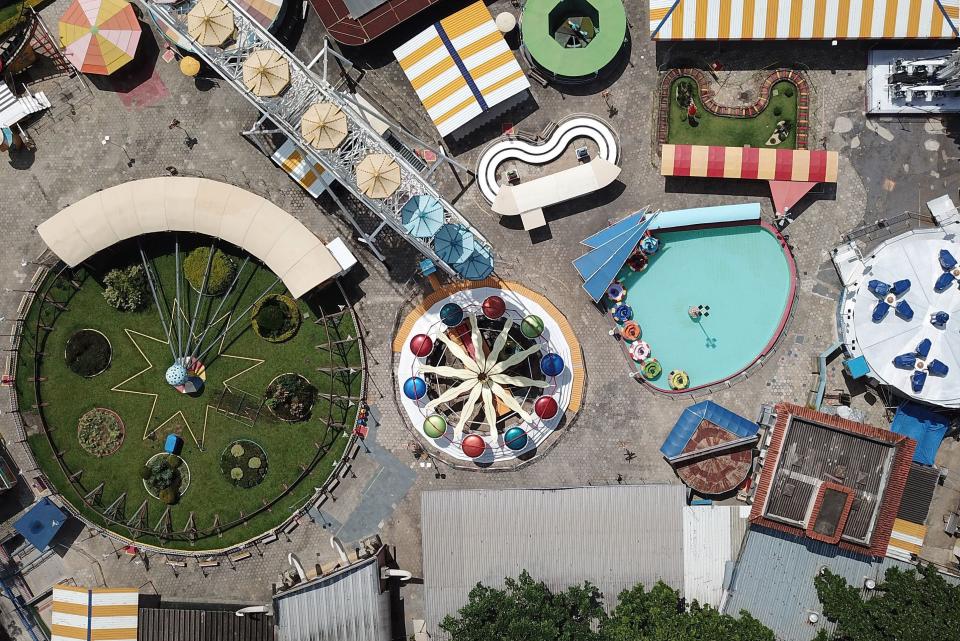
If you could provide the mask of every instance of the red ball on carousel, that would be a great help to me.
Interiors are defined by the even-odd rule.
[[[486,444],[480,435],[471,434],[462,439],[461,448],[464,453],[471,458],[476,458],[482,455],[486,448]]]
[[[559,409],[557,401],[552,396],[541,396],[536,401],[534,405],[535,412],[538,417],[544,420],[548,420],[556,416]]]
[[[418,334],[413,336],[409,343],[409,348],[414,355],[418,357],[426,357],[432,352],[433,346],[433,341],[427,334]]]
[[[495,320],[501,317],[506,312],[506,305],[503,299],[499,296],[495,295],[491,295],[484,300],[482,304],[482,309],[484,316],[491,320]]]

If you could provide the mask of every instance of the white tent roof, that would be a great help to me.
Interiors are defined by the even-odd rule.
[[[903,395],[933,404],[960,408],[960,321],[960,288],[956,282],[939,294],[934,291],[934,284],[943,272],[938,259],[939,251],[944,248],[960,261],[960,245],[940,228],[903,234],[880,245],[872,255],[864,260],[867,271],[859,280],[853,294],[848,297],[844,310],[847,348],[854,356],[863,355],[876,379],[899,390]],[[910,380],[913,371],[894,367],[893,360],[895,356],[914,352],[919,342],[927,337],[933,342],[928,359],[937,359],[949,367],[951,371],[944,377],[928,376],[921,393],[912,392]],[[898,280],[909,279],[911,287],[896,300],[906,300],[914,312],[912,320],[908,321],[897,315],[892,307],[884,319],[878,322],[872,321],[872,313],[879,299],[868,289],[869,281],[875,279],[890,284]],[[930,322],[930,315],[945,310],[951,317],[945,329],[937,329]]]
[[[328,248],[307,228],[287,212],[261,197],[235,186],[206,179],[185,177],[159,177],[124,183],[93,194],[71,205],[38,226],[37,230],[50,249],[69,266],[76,266],[98,252],[120,241],[151,232],[177,231],[192,232],[218,237],[248,252],[261,261],[281,279],[295,298],[340,274],[342,268]]]

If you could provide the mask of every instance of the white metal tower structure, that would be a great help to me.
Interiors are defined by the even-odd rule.
[[[187,14],[195,3],[189,2],[175,4],[146,0],[149,4],[152,15],[192,44],[193,53],[204,61],[298,146],[310,159],[328,171],[356,198],[441,269],[452,276],[456,275],[454,269],[439,258],[428,241],[411,236],[401,223],[401,208],[412,197],[419,195],[433,196],[443,205],[446,222],[463,224],[474,236],[476,243],[490,249],[489,243],[430,182],[432,168],[421,173],[399,154],[372,127],[362,112],[366,111],[348,94],[338,91],[296,57],[267,30],[232,0],[223,0],[234,14],[236,44],[226,48],[201,46],[190,37],[187,26]],[[249,91],[243,81],[243,65],[248,56],[257,49],[273,49],[284,57],[290,66],[290,86],[277,97],[261,97]],[[347,116],[349,132],[346,139],[334,150],[318,150],[310,145],[301,134],[300,119],[311,104],[325,102],[336,104]],[[387,154],[395,160],[401,171],[401,185],[390,197],[383,199],[370,198],[361,191],[356,182],[355,166],[370,153]]]

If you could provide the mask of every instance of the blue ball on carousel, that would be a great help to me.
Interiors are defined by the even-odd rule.
[[[517,451],[521,450],[527,445],[528,439],[527,433],[520,426],[513,426],[507,430],[504,436],[504,443],[509,450]]]
[[[620,304],[613,310],[613,318],[619,323],[624,323],[632,319],[633,315],[632,308],[628,305],[624,304]]]
[[[555,353],[547,353],[541,358],[540,365],[541,372],[548,377],[555,377],[561,374],[564,369],[564,362],[561,356]]]
[[[178,362],[173,364],[166,370],[165,379],[168,384],[175,387],[185,384],[188,378],[188,373],[185,367],[180,363]]]
[[[424,397],[428,391],[424,379],[417,377],[410,377],[403,383],[403,392],[408,399],[414,400],[418,400]]]
[[[643,253],[647,255],[653,255],[659,250],[659,241],[656,237],[650,236],[646,236],[641,242],[640,246]]]
[[[446,326],[451,327],[457,326],[463,321],[464,315],[463,309],[455,303],[450,303],[444,304],[440,311],[440,319]]]

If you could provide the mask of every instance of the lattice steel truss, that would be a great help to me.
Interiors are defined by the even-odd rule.
[[[302,150],[312,162],[319,164],[387,225],[451,276],[457,275],[452,267],[440,259],[428,242],[411,236],[402,225],[400,213],[402,207],[412,196],[429,195],[438,199],[444,208],[446,221],[462,224],[471,231],[479,244],[491,249],[489,243],[429,181],[430,169],[422,174],[394,150],[386,140],[376,132],[363,115],[364,109],[348,94],[338,91],[324,78],[320,77],[282,45],[267,29],[231,0],[223,0],[234,13],[236,43],[228,49],[200,46],[190,37],[187,26],[187,14],[195,3],[187,2],[176,5],[145,0],[150,6],[152,15],[190,42],[194,53],[214,69]],[[243,81],[243,63],[253,51],[265,48],[276,50],[288,61],[290,69],[290,85],[279,97],[258,97],[248,90]],[[301,117],[310,106],[318,102],[329,102],[337,105],[347,115],[349,132],[347,138],[334,150],[317,150],[306,141],[299,130]],[[375,199],[366,196],[357,186],[355,167],[365,156],[372,153],[388,154],[401,168],[401,185],[388,199]]]

